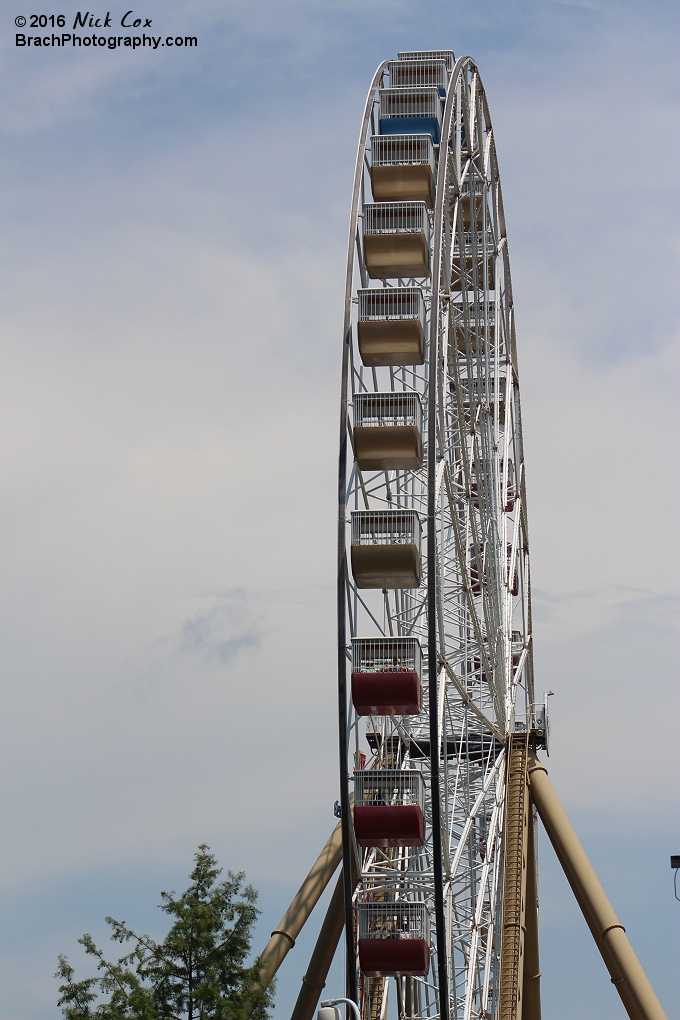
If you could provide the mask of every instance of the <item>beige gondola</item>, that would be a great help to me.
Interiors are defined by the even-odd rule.
[[[361,289],[358,293],[358,319],[357,326],[358,344],[363,364],[369,367],[411,365],[418,365],[424,363],[426,317],[422,290],[416,286],[415,287]]]
[[[389,511],[356,511],[352,513],[352,529],[351,562],[353,576],[358,588],[398,589],[419,587],[421,582],[421,527],[418,515],[415,511],[405,510]]]
[[[423,459],[422,428],[422,410],[419,396],[414,392],[398,393],[358,393],[354,399],[355,426],[353,435],[355,456],[358,465],[364,471],[387,470],[417,470],[421,468]]]
[[[430,225],[425,202],[389,202],[368,204],[364,208],[364,224],[363,235],[365,264],[369,276],[374,279],[407,279],[428,277],[430,269]]]

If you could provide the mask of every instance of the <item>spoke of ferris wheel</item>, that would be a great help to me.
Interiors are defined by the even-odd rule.
[[[483,893],[489,880],[493,881],[493,873],[491,869],[491,861],[487,858],[484,862],[480,879],[480,888],[475,911],[475,919],[472,943],[470,949],[471,960],[476,956],[483,907],[485,902]],[[467,995],[463,1020],[470,1020],[472,1005],[472,975],[469,970],[466,980]],[[490,831],[495,831],[499,813],[499,803],[497,798],[496,800],[489,827]],[[491,902],[491,890],[489,899]]]
[[[482,805],[494,778],[504,763],[504,751],[498,757],[492,768],[485,778],[484,784],[465,822],[462,833],[455,852],[450,873],[447,877],[448,882],[453,881],[472,827],[473,821]],[[449,841],[453,841],[453,832],[452,829],[449,833]]]

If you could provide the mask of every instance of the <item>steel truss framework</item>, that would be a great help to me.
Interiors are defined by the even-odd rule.
[[[362,904],[389,901],[425,902],[429,916],[431,963],[427,976],[397,978],[392,986],[400,1014],[409,1017],[496,1018],[498,1010],[505,815],[505,750],[509,734],[529,724],[534,701],[528,536],[515,326],[506,230],[494,137],[484,87],[473,59],[464,57],[449,63],[439,145],[434,146],[435,193],[428,209],[430,274],[421,278],[374,280],[367,270],[363,230],[371,192],[371,139],[379,134],[380,90],[391,84],[388,60],[378,68],[368,93],[358,147],[350,221],[343,342],[338,538],[338,646],[341,782],[348,994],[360,1003],[363,1017],[375,1020],[386,1015],[389,981],[361,974],[357,952],[357,916]],[[351,826],[350,787],[361,753],[367,754],[366,768],[417,769],[425,779],[425,846],[357,849]],[[423,653],[423,711],[415,716],[357,716],[348,693],[353,638],[418,637]],[[423,534],[421,586],[388,590],[358,588],[350,568],[351,513],[359,511],[417,511]],[[423,456],[421,469],[361,471],[353,455],[356,397],[372,393],[417,394],[423,410]],[[423,365],[365,366],[357,342],[359,290],[420,287],[425,306],[425,354]],[[357,889],[349,879],[353,854],[361,861]]]

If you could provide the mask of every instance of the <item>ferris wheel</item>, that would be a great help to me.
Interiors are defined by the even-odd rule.
[[[339,821],[260,957],[262,987],[271,982],[338,866],[343,863],[290,1020],[311,1020],[344,929],[347,996],[324,1001],[317,1020],[338,1020],[341,1001],[360,1020],[387,1020],[392,987],[399,1020],[541,1020],[535,816],[539,815],[630,1020],[668,1020],[540,763],[536,751],[548,749],[548,710],[535,696],[527,511],[515,322],[505,222],[494,136],[483,84],[474,60],[445,51],[417,51],[381,63],[371,83],[362,120],[351,204],[343,334],[339,467],[337,607],[340,780]]]
[[[525,772],[528,748],[547,745],[547,716],[534,694],[528,537],[519,387],[510,268],[496,149],[484,88],[474,60],[445,51],[403,52],[377,69],[365,106],[354,178],[345,299],[339,478],[338,646],[341,773],[353,782],[353,835],[350,831],[350,783],[342,782],[348,991],[369,1020],[385,1017],[391,977],[400,1014],[412,1017],[496,1017],[504,995],[513,994],[528,972],[521,959],[538,941],[520,925],[517,901],[527,889],[504,889],[512,870],[503,866],[508,830],[532,824],[527,799],[508,786],[509,762]],[[517,940],[515,973],[501,971],[501,940]],[[352,881],[352,845],[358,850]]]

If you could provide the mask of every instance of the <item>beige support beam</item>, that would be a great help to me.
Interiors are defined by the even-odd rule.
[[[530,809],[527,781],[528,737],[527,733],[511,737],[507,753],[505,825],[504,840],[504,866],[499,1001],[498,1020],[522,1020],[522,1000],[524,963],[527,844],[528,820]]]
[[[530,805],[528,818],[527,839],[527,864],[524,955],[522,1006],[522,1020],[541,1020],[540,978],[538,912],[538,887],[536,841],[537,834],[534,819],[534,808]]]
[[[321,992],[323,988],[343,930],[345,917],[344,908],[344,878],[342,868],[340,873],[315,945],[306,974],[302,977],[302,985],[291,1016],[291,1020],[312,1020]]]
[[[266,988],[276,973],[288,952],[295,944],[296,938],[327,885],[341,860],[342,852],[341,824],[338,823],[278,926],[272,935],[262,954],[263,966],[260,973],[262,986]]]
[[[549,780],[546,768],[532,755],[529,764],[529,779],[532,798],[578,902],[601,950],[605,962],[612,975],[612,979],[632,1020],[668,1020],[657,998],[599,881],[561,805]]]

